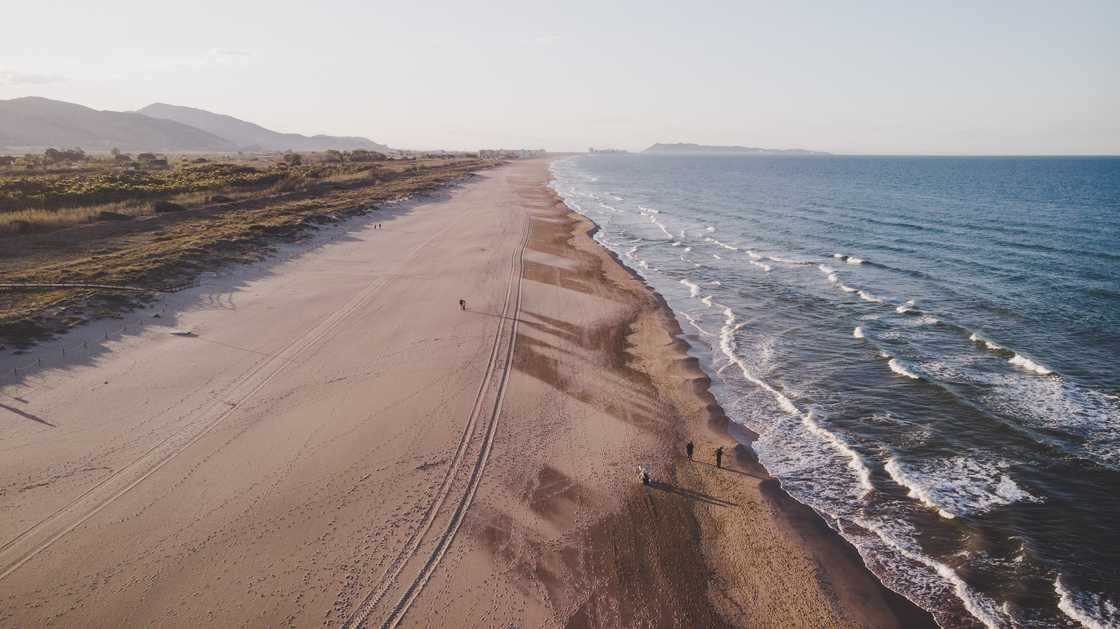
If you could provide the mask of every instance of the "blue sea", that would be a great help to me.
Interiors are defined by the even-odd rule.
[[[571,207],[599,224],[597,238],[667,299],[729,418],[758,435],[749,445],[789,494],[811,507],[852,544],[883,583],[931,612],[942,626],[1035,627],[1120,627],[1120,158],[1013,158],[639,155],[582,155],[553,162],[554,187]]]

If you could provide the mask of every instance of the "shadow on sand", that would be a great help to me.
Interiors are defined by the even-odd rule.
[[[56,427],[54,424],[36,415],[5,404],[0,403],[0,409],[6,410],[20,416],[53,428]]]
[[[676,486],[663,482],[651,480],[648,486],[654,489],[682,496],[688,499],[724,507],[730,507],[737,506],[736,503],[728,501],[696,491]]]
[[[722,471],[754,478],[761,480],[766,480],[771,478],[770,475],[751,472],[746,470],[732,468],[727,466],[726,464],[718,468],[713,464],[693,459],[692,464],[705,466]]]

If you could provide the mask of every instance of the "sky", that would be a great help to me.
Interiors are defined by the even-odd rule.
[[[646,0],[639,2],[504,2],[209,0],[175,3],[125,0],[5,2],[0,4],[0,99],[37,95],[113,110],[134,110],[156,101],[191,106],[236,116],[279,131],[364,136],[394,147],[418,149],[541,148],[556,151],[585,150],[591,146],[639,150],[655,142],[695,142],[866,154],[1120,154],[1120,1],[1020,2],[723,2]]]

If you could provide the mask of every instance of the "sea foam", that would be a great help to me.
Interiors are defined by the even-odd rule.
[[[956,515],[941,508],[933,499],[927,488],[910,477],[895,457],[890,457],[884,467],[889,476],[899,485],[907,489],[910,497],[918,500],[930,508],[935,509],[943,518],[954,519]]]
[[[895,373],[908,378],[917,380],[921,378],[902,363],[895,358],[890,358],[888,363],[889,368]]]
[[[768,383],[754,374],[737,352],[735,334],[744,324],[736,322],[736,315],[732,309],[717,302],[713,302],[724,309],[725,323],[720,332],[719,348],[728,361],[728,365],[735,365],[744,379],[765,391],[775,400],[780,408],[788,414],[799,418],[802,424],[808,431],[827,443],[847,459],[847,464],[854,474],[861,489],[860,497],[866,497],[872,490],[871,473],[863,458],[834,433],[818,424],[811,410],[807,413],[801,411],[791,399]]]
[[[1036,362],[1017,353],[1007,362],[1040,375],[1051,375],[1053,372],[1049,369]]]
[[[714,337],[714,334],[701,327],[694,317],[693,317],[687,312],[681,312],[682,316],[687,320],[687,322],[701,334],[705,336]]]
[[[922,553],[918,547],[909,547],[895,536],[881,523],[859,516],[852,516],[852,521],[860,527],[873,533],[876,539],[885,545],[888,551],[925,567],[935,574],[947,585],[969,613],[989,629],[1002,629],[1008,625],[1005,612],[1001,612],[993,600],[969,587],[953,568]],[[892,524],[898,525],[897,521]]]
[[[863,328],[860,326],[856,326],[853,331],[853,337],[857,339],[861,339],[865,338]]]
[[[1069,589],[1063,582],[1061,574],[1055,578],[1054,589],[1059,598],[1058,608],[1068,617],[1089,629],[1114,629],[1120,626],[1120,609],[1111,601],[1099,594],[1079,592]]]
[[[718,246],[725,249],[733,251],[737,251],[740,250],[736,247],[713,238],[707,237],[705,240]]]
[[[1007,473],[1009,465],[1006,461],[961,456],[944,459],[925,460],[914,464],[902,464],[897,457],[891,456],[884,467],[890,477],[899,485],[907,489],[910,497],[937,511],[941,516],[948,519],[985,513],[994,508],[1020,502],[1042,502],[1039,498],[1022,489]]]
[[[972,332],[969,338],[970,341],[984,345],[988,349],[994,351],[999,351],[1004,349],[1002,346],[988,339],[981,336],[978,333]]]

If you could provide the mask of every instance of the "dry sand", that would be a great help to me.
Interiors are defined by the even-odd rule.
[[[929,617],[880,586],[853,553],[810,511],[788,499],[745,450],[729,457],[730,471],[684,460],[682,444],[691,437],[705,458],[717,444],[734,445],[702,374],[676,338],[676,324],[655,296],[588,237],[592,224],[567,210],[546,187],[547,162],[531,160],[489,171],[448,195],[399,211],[357,220],[291,259],[236,271],[177,296],[172,312],[133,335],[105,342],[97,325],[71,332],[99,340],[92,353],[0,388],[0,625],[7,626],[470,626],[892,627],[928,625]],[[649,464],[657,481],[647,489],[635,482],[637,463]]]

